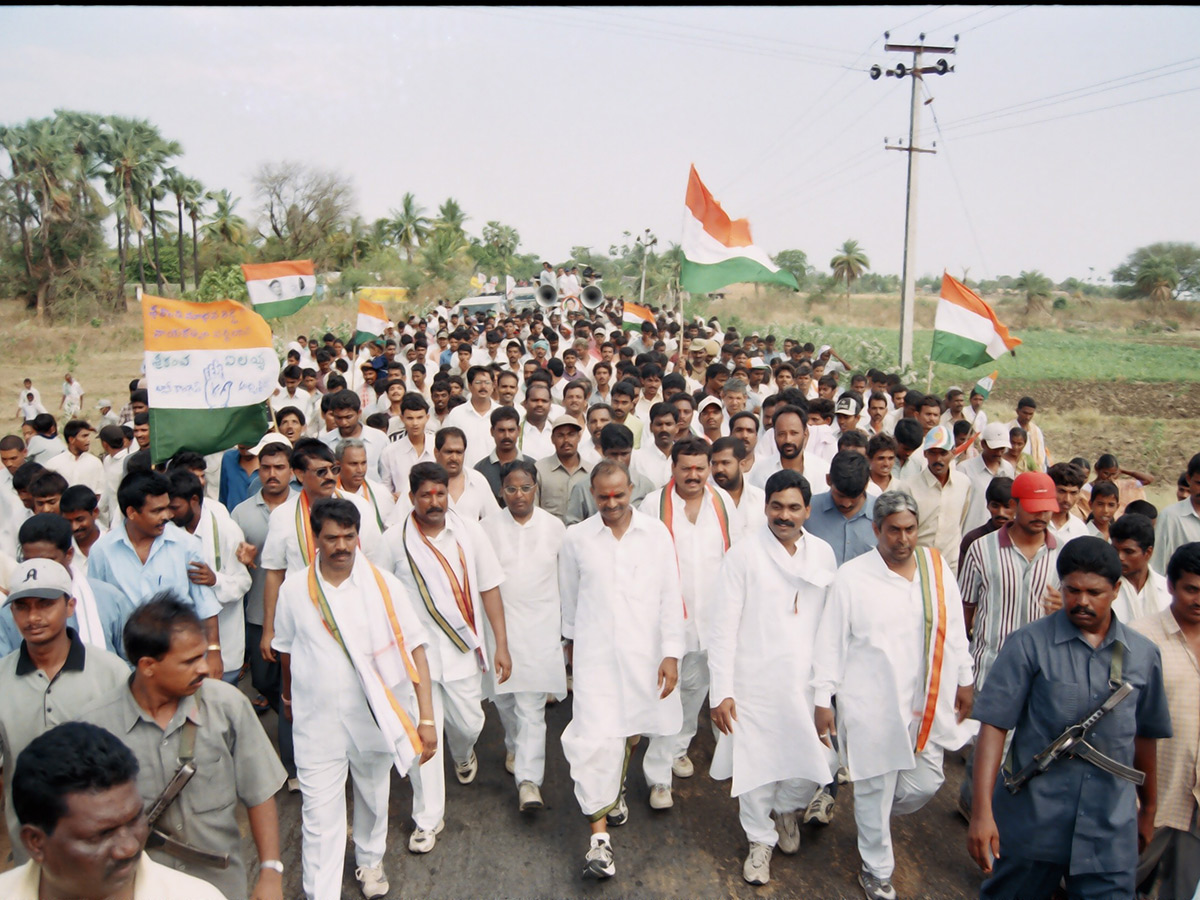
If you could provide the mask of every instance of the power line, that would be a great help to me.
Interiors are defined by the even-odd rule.
[[[994,24],[1003,19],[1022,11],[1031,8],[1027,5],[1013,8],[1006,11],[1002,14],[993,19],[987,20],[961,32],[961,34],[967,34],[984,27]]]
[[[931,8],[890,29],[889,28],[889,33],[896,32],[905,27],[932,13],[944,8],[942,5],[938,5]]]

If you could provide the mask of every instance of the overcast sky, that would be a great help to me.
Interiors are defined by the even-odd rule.
[[[359,212],[369,221],[386,214],[410,190],[431,213],[449,195],[463,204],[473,233],[494,218],[519,229],[523,250],[561,261],[575,244],[603,251],[629,231],[651,227],[663,243],[679,240],[689,162],[730,214],[749,218],[755,241],[770,253],[799,247],[822,269],[845,238],[857,238],[877,272],[899,273],[902,263],[906,153],[883,149],[907,134],[911,79],[868,78],[870,65],[911,64],[911,56],[883,52],[885,30],[900,42],[958,43],[954,74],[925,79],[934,103],[922,107],[920,145],[939,150],[920,159],[917,271],[986,277],[1036,268],[1055,278],[1105,276],[1133,248],[1157,240],[1200,241],[1200,165],[1200,9],[1176,7],[918,7],[835,8],[375,9],[4,8],[0,13],[0,121],[15,122],[63,108],[148,118],[185,148],[178,166],[211,188],[227,187],[243,198],[238,212],[256,219],[251,177],[259,163],[292,159],[338,170],[353,178]]]

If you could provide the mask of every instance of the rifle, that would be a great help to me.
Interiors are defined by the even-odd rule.
[[[193,761],[195,725],[189,721],[184,724],[181,751],[181,764],[147,813],[147,822],[151,830],[145,846],[149,849],[159,849],[184,862],[226,869],[229,865],[229,854],[218,854],[199,849],[177,839],[158,827],[157,823],[196,773],[196,767]]]
[[[1102,718],[1129,696],[1133,690],[1132,684],[1126,682],[1121,684],[1097,710],[1081,721],[1069,727],[1037,755],[1014,777],[1005,772],[1005,785],[1010,793],[1015,794],[1032,778],[1042,774],[1057,760],[1064,756],[1080,758],[1115,776],[1139,785],[1144,784],[1145,773],[1115,761],[1098,750],[1085,739]]]

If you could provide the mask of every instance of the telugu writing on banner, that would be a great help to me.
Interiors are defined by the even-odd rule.
[[[150,411],[151,455],[154,463],[164,461],[183,448],[207,455],[244,443],[255,444],[270,427],[270,415],[266,402],[277,386],[279,363],[273,347],[270,327],[260,315],[232,300],[203,303],[185,302],[147,295],[143,297],[144,361]]]

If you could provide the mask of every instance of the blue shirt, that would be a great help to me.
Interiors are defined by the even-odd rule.
[[[1018,629],[1007,638],[973,706],[972,717],[1000,729],[1012,730],[1011,767],[1015,774],[1067,728],[1096,710],[1112,693],[1109,680],[1114,645],[1119,641],[1125,648],[1121,679],[1132,685],[1135,691],[1102,718],[1087,739],[1098,751],[1127,766],[1133,766],[1134,737],[1162,739],[1172,735],[1159,650],[1150,640],[1115,620],[1098,648],[1093,648],[1063,609]],[[1030,780],[1016,795],[1010,794],[998,776],[993,799],[993,813],[999,831],[1002,856],[1069,865],[1070,874],[1133,872],[1137,866],[1136,787],[1078,758],[1060,758],[1043,774]]]
[[[240,503],[259,489],[260,481],[257,471],[247,474],[240,462],[240,451],[235,447],[223,453],[219,489],[219,501],[230,513]]]
[[[204,554],[198,538],[167,521],[163,534],[155,538],[144,565],[129,539],[126,526],[123,521],[96,541],[88,557],[88,579],[105,582],[123,593],[136,608],[159,592],[169,590],[185,601],[190,601],[200,619],[204,620],[218,615],[221,607],[211,587],[192,583],[188,576],[188,565],[193,562],[204,562]]]
[[[864,504],[857,514],[848,519],[834,506],[831,491],[812,496],[809,517],[804,523],[804,530],[827,542],[833,549],[839,566],[876,548],[877,542],[872,526],[875,497],[868,495]]]

